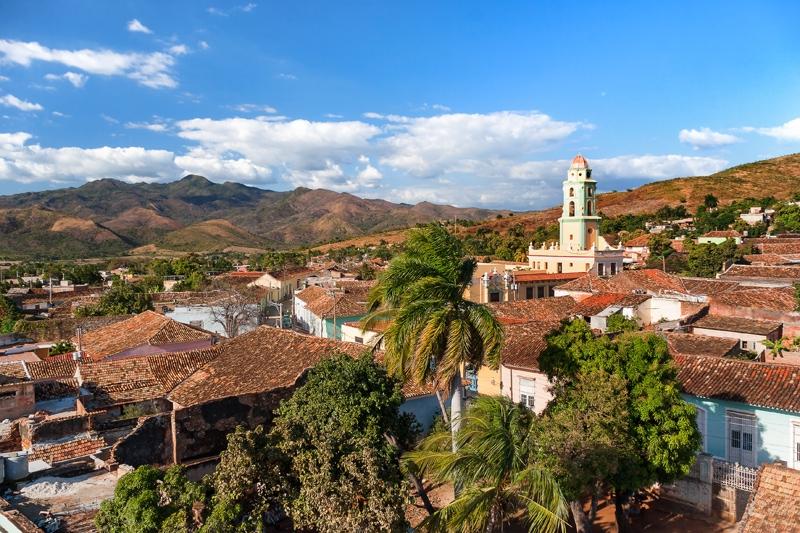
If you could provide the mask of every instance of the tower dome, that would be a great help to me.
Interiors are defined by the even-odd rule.
[[[584,168],[588,169],[589,165],[586,158],[580,154],[577,154],[573,159],[571,164],[571,168]]]

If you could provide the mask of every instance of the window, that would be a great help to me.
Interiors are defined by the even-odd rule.
[[[532,411],[534,408],[535,386],[535,380],[520,378],[519,383],[520,403]]]
[[[573,234],[570,234],[569,236],[569,240],[572,241],[573,239]]]
[[[590,216],[592,215],[592,202],[590,201],[588,202],[587,203],[586,214]]]
[[[537,289],[537,297],[540,298],[544,298],[545,294],[545,287],[543,286],[538,286]]]
[[[193,320],[189,322],[189,325],[196,328],[203,328],[203,321],[201,320]]]
[[[740,343],[741,349],[746,350],[750,349],[749,348],[749,344],[748,341],[744,340],[741,340]]]
[[[598,263],[597,267],[597,271],[599,276],[603,276],[605,273],[604,264],[602,263]]]
[[[532,286],[528,286],[527,288],[526,286],[526,299],[532,299],[534,296],[534,291]]]
[[[575,189],[571,188],[569,190],[569,197],[574,197],[574,190]]]
[[[612,275],[616,274],[617,270],[617,264],[615,263],[611,263],[610,266],[610,274]]]
[[[553,297],[554,295],[554,289],[551,285],[549,288],[548,286],[548,293],[550,297]]]
[[[707,441],[706,432],[706,426],[707,414],[704,408],[696,407],[696,420],[698,431],[701,437],[701,450],[706,452],[706,445]]]
[[[800,469],[800,423],[793,423],[793,434],[794,468]]]
[[[587,195],[588,197],[592,197],[593,195],[593,191],[591,187],[587,188]]]
[[[562,273],[563,271],[563,266],[561,262],[558,262],[557,265],[557,273]]]
[[[569,216],[575,216],[575,203],[574,201],[570,201],[569,206]]]
[[[355,338],[355,342],[358,343],[363,344],[364,342],[363,337],[356,336]]]
[[[490,292],[489,295],[489,301],[492,302],[500,302],[500,293],[498,292]]]

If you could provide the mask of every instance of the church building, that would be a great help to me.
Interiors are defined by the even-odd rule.
[[[538,248],[530,244],[528,255],[529,267],[533,270],[559,274],[564,273],[590,272],[600,276],[611,276],[622,270],[624,249],[620,246],[612,248],[599,232],[600,218],[597,214],[596,181],[591,178],[591,169],[586,159],[581,155],[577,155],[572,161],[563,185],[563,199],[562,216],[558,219],[560,239],[558,243],[544,243]]]

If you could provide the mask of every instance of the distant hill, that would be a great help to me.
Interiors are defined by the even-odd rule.
[[[284,192],[271,191],[229,182],[218,184],[198,175],[190,175],[174,182],[159,184],[131,184],[111,179],[94,181],[80,187],[5,196],[0,196],[0,258],[72,258],[119,254],[131,249],[144,250],[207,251],[272,247],[294,247],[328,242],[411,226],[419,222],[458,217],[463,219],[482,220],[495,216],[497,212],[485,209],[461,208],[424,203],[413,205],[360,198],[351,194],[301,188]]]

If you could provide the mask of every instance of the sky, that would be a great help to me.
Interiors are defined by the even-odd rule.
[[[78,186],[91,180],[114,178],[132,182],[167,182],[195,172],[217,182],[234,181],[267,189],[324,188],[398,202],[429,201],[456,205],[526,210],[557,205],[569,160],[578,152],[588,157],[601,191],[620,190],[656,180],[712,173],[737,164],[800,151],[800,1],[705,2],[385,1],[290,1],[272,2],[0,0],[0,194]]]

